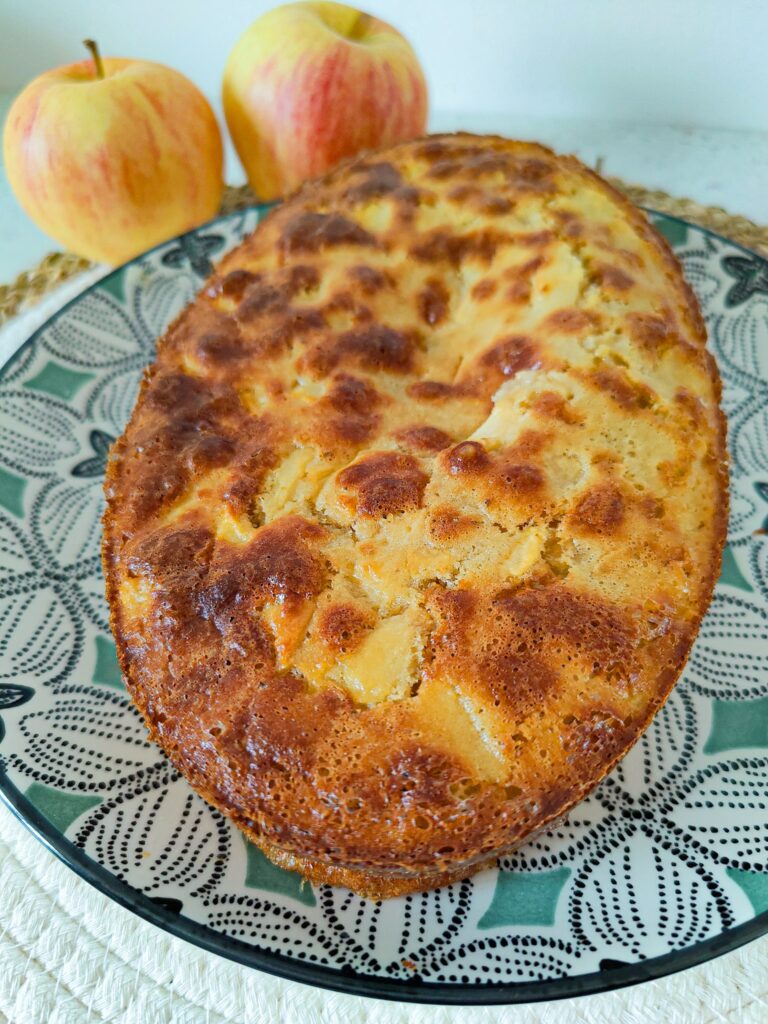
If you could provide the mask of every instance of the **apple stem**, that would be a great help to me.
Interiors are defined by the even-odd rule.
[[[102,79],[105,77],[103,64],[97,43],[91,39],[87,39],[83,41],[83,43],[91,53],[94,62],[96,75],[97,79]]]
[[[348,39],[355,41],[363,37],[367,30],[370,23],[373,19],[371,15],[364,12],[360,12],[358,17],[347,34]]]

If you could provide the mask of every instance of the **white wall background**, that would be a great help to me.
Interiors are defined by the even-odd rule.
[[[768,2],[764,0],[353,0],[353,4],[392,22],[410,39],[426,68],[434,109],[443,112],[600,119],[684,126],[768,130]],[[243,30],[273,2],[257,0],[0,0],[0,92],[14,92],[33,76],[54,65],[81,59],[83,36],[97,37],[104,54],[141,57],[167,63],[187,74],[212,98],[217,97],[221,71],[229,50]]]

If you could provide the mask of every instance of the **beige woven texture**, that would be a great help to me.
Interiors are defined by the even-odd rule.
[[[54,858],[5,808],[0,807],[0,1024],[309,1024],[565,1024],[768,1024],[768,937],[693,969],[656,981],[601,995],[524,1006],[461,1008],[403,1005],[328,992],[289,982],[231,963],[166,934],[110,901]],[[74,254],[50,254],[35,270],[24,273],[10,286],[0,286],[0,324],[39,302],[39,306],[8,326],[27,335],[71,294],[78,274],[87,285],[98,272]],[[768,230],[725,211],[614,181],[637,204],[649,206],[702,225],[768,255]],[[224,197],[223,213],[254,202],[247,188],[229,189]]]

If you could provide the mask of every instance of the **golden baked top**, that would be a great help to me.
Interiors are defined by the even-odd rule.
[[[595,784],[647,725],[681,671],[717,575],[726,517],[726,473],[717,376],[695,302],[665,244],[628,203],[574,159],[504,139],[458,135],[424,139],[345,165],[280,206],[236,249],[162,339],[127,430],[113,451],[108,474],[105,561],[114,629],[131,691],[159,740],[196,787],[264,842],[295,856],[386,873],[428,873],[488,858],[563,811]]]

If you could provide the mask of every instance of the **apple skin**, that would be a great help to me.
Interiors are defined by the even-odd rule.
[[[20,204],[35,223],[61,245],[91,260],[116,265],[213,217],[218,212],[223,186],[223,152],[219,128],[213,111],[201,92],[185,76],[160,64],[127,59],[103,59],[104,78],[97,77],[94,62],[89,59],[49,71],[32,81],[13,102],[4,129],[4,162],[9,181]]]
[[[304,181],[326,171],[348,156],[419,136],[425,132],[428,101],[426,83],[417,56],[403,36],[385,22],[347,6],[329,2],[302,2],[280,6],[262,16],[244,33],[229,56],[224,73],[222,99],[229,130],[254,192],[264,202],[290,193]]]

